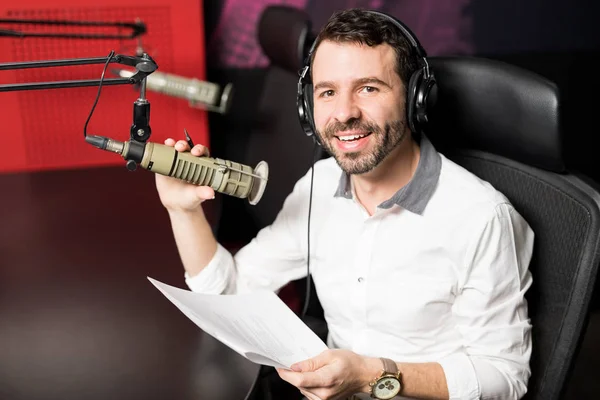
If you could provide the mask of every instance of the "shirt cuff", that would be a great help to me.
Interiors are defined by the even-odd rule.
[[[234,265],[233,258],[230,252],[224,248],[221,244],[217,243],[217,249],[211,261],[203,268],[201,272],[192,277],[186,271],[184,275],[186,284],[191,291],[207,294],[222,294],[229,285],[234,273]]]
[[[448,387],[449,397],[450,400],[461,399],[471,399],[475,400],[480,398],[480,389],[476,373],[471,361],[467,355],[463,353],[454,353],[438,361],[444,371]]]

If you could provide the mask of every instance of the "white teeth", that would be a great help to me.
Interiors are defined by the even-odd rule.
[[[361,135],[345,136],[341,137],[343,136],[338,137],[339,140],[344,141],[349,141],[358,139],[367,136],[366,133],[365,135]]]

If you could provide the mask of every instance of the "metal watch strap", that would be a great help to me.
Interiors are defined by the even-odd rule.
[[[397,364],[393,361],[389,359],[385,358],[379,358],[382,362],[384,367],[384,371],[388,373],[393,373],[391,374],[397,375],[399,371],[398,370]]]

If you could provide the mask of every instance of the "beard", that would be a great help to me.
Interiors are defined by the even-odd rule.
[[[372,170],[380,164],[394,148],[400,144],[406,135],[405,122],[402,120],[388,121],[383,128],[371,121],[362,121],[358,119],[352,119],[345,123],[339,122],[335,122],[329,125],[322,131],[317,131],[317,134],[325,150],[332,155],[342,170],[348,174],[363,174]],[[370,148],[355,152],[345,152],[337,151],[333,141],[340,140],[335,137],[335,133],[349,130],[356,130],[364,132],[370,132],[370,138],[371,144]]]

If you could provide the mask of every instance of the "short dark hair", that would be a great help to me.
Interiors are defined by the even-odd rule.
[[[316,38],[310,64],[312,65],[316,51],[321,42],[326,40],[341,43],[350,43],[365,44],[369,46],[374,46],[386,43],[392,47],[396,54],[396,71],[406,87],[412,74],[419,67],[418,56],[408,40],[396,25],[387,18],[360,8],[353,8],[335,12],[328,21]]]

